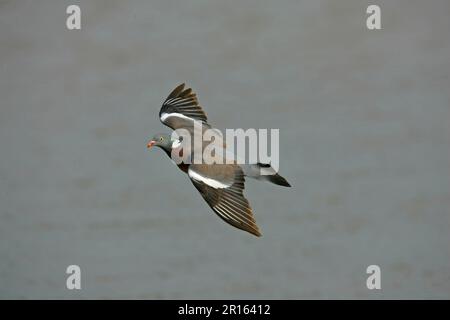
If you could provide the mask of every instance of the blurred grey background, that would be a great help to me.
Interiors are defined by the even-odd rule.
[[[450,298],[449,206],[450,202],[450,1],[413,1],[310,0],[306,1],[29,1],[0,1],[0,298],[123,298],[127,299],[230,298],[321,298]],[[294,187],[287,189],[252,180],[247,182],[247,194],[264,235],[259,239],[226,225],[212,212],[188,180],[159,150],[147,151],[145,142],[156,132],[169,132],[157,119],[162,100],[180,82],[187,82],[196,92],[212,123],[220,128],[280,128],[281,172]],[[65,270],[70,263],[81,266],[82,290],[67,291]],[[80,4],[82,30],[69,31],[66,27],[66,6]],[[366,27],[367,5],[380,4],[382,30],[369,31]],[[372,264],[380,265],[382,291],[366,289],[366,267]]]

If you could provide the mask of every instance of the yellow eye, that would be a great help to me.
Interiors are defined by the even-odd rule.
[[[160,141],[163,141],[163,137],[160,137]]]

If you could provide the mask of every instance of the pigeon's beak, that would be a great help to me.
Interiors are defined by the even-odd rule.
[[[153,147],[156,143],[156,141],[152,140],[148,142],[147,147],[148,148],[149,148]]]

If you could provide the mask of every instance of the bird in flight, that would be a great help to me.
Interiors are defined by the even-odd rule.
[[[268,164],[257,163],[251,164],[241,164],[235,161],[231,161],[224,164],[212,163],[180,163],[176,165],[187,174],[195,187],[215,213],[228,224],[259,237],[261,233],[257,225],[248,201],[243,194],[246,176],[260,180],[265,180],[281,186],[290,187],[289,183]],[[202,130],[213,129],[208,123],[206,114],[198,102],[196,94],[189,88],[185,88],[184,83],[175,88],[164,101],[159,114],[161,122],[174,130],[183,129],[194,134],[194,125],[201,124]],[[147,144],[148,149],[155,146],[161,148],[170,158],[173,150],[182,146],[181,138],[175,138],[167,134],[156,134]],[[192,154],[202,151],[194,148],[187,151]],[[226,144],[221,145],[227,155]]]

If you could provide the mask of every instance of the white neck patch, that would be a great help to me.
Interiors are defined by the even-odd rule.
[[[181,140],[179,139],[177,139],[172,142],[172,147],[173,149],[177,148],[181,146]]]

